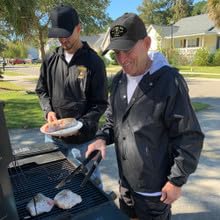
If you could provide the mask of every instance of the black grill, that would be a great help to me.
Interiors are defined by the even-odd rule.
[[[61,219],[67,219],[67,217],[76,217],[79,213],[87,211],[92,209],[104,203],[109,202],[108,196],[96,187],[93,183],[89,181],[82,189],[80,186],[80,184],[85,176],[81,173],[76,175],[71,182],[67,183],[64,187],[59,189],[55,189],[55,186],[67,175],[74,170],[74,166],[66,159],[61,160],[39,165],[35,163],[26,164],[20,167],[14,168],[9,168],[9,172],[14,193],[19,219],[27,219],[30,215],[26,208],[27,203],[38,193],[41,193],[50,198],[53,199],[57,193],[64,189],[69,189],[78,194],[82,197],[82,202],[78,204],[71,209],[67,210],[62,210],[55,206],[53,208],[49,213],[45,213],[35,217],[32,217],[32,219],[60,219],[61,215],[63,217]]]

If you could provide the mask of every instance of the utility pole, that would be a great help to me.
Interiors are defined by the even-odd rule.
[[[174,22],[172,21],[170,22],[171,26],[171,49],[175,48],[174,47],[173,42],[173,26]]]

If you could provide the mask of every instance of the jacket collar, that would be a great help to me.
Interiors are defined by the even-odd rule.
[[[87,42],[82,41],[83,45],[80,49],[78,49],[74,55],[74,57],[81,56],[82,54],[87,52],[89,48],[90,49],[91,49],[88,44]],[[56,48],[56,53],[63,59],[65,59],[64,54],[64,49],[60,46]]]
[[[125,74],[122,74],[121,80],[121,84],[120,81],[119,79],[119,92],[121,99],[125,108],[123,109],[127,109],[125,111],[124,117],[127,114],[132,107],[140,98],[148,93],[154,86],[157,81],[161,76],[162,74],[166,74],[166,72],[170,70],[170,68],[169,66],[165,66],[161,68],[153,74],[151,75],[147,74],[142,78],[134,92],[134,93],[129,103],[127,105],[127,99],[123,97],[127,94],[126,88],[127,82],[127,80]]]

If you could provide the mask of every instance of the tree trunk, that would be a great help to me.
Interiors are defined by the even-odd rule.
[[[45,43],[43,37],[43,33],[42,29],[39,28],[39,39],[40,49],[41,55],[41,59],[44,59],[45,55],[45,51],[44,47]]]

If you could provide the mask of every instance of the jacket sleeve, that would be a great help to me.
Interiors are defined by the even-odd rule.
[[[49,93],[49,89],[47,83],[47,65],[47,61],[48,57],[46,57],[43,62],[40,69],[40,74],[36,87],[35,91],[39,98],[40,104],[41,107],[44,113],[45,119],[46,117],[48,112],[52,111],[52,110]]]
[[[83,116],[78,120],[83,123],[83,127],[79,131],[83,133],[88,133],[96,131],[98,126],[98,122],[101,116],[105,111],[107,107],[108,103],[107,98],[108,94],[107,87],[107,79],[106,75],[105,66],[101,59],[96,62],[94,62],[95,67],[92,71],[91,82],[89,83],[89,87],[86,93],[87,99],[87,110]]]
[[[113,124],[112,109],[110,99],[109,97],[109,104],[107,109],[104,115],[105,115],[105,119],[106,121],[102,128],[96,133],[96,138],[99,139],[97,138],[103,139],[105,140],[107,145],[114,143],[114,135]]]
[[[170,174],[168,178],[170,182],[177,186],[181,186],[186,183],[187,179],[190,174],[194,172],[198,164],[200,155],[202,149],[204,136],[202,132],[194,111],[192,107],[188,93],[188,89],[185,81],[181,75],[177,74],[174,81],[175,87],[174,94],[170,96],[166,106],[165,117],[165,123],[168,129],[169,141],[169,150],[171,158],[171,167]]]
[[[113,97],[117,88],[119,79],[121,78],[121,71],[120,71],[112,78],[112,82],[110,88],[110,93],[108,101],[108,107],[104,115],[105,115],[105,119],[106,121],[102,128],[96,133],[96,138],[100,138],[105,140],[107,145],[114,143],[114,128],[113,111],[113,107],[112,109],[113,101]]]

